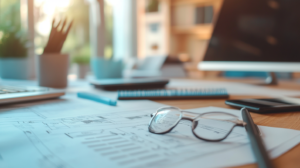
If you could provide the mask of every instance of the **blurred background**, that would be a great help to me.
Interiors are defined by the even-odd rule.
[[[265,77],[265,72],[205,72],[197,69],[197,64],[202,60],[221,6],[223,0],[8,0],[0,0],[0,74],[2,78],[13,79],[35,79],[35,56],[42,54],[50,33],[53,19],[57,21],[65,19],[73,20],[73,26],[63,47],[62,53],[68,53],[71,58],[70,62],[69,79],[85,78],[97,73],[97,69],[91,68],[93,59],[99,57],[108,60],[122,60],[122,77],[151,77],[155,76],[201,78],[222,76],[229,77]],[[286,79],[299,77],[298,73],[282,73],[276,75]],[[109,67],[106,71],[112,71]]]

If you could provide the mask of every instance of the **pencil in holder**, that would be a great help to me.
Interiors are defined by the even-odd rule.
[[[38,55],[37,58],[37,72],[38,82],[39,86],[49,87],[56,88],[66,88],[68,83],[67,80],[69,65],[69,55],[67,54],[53,53],[54,54],[50,53],[48,54]]]

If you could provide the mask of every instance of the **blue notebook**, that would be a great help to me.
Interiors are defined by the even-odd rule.
[[[150,90],[122,90],[118,91],[118,99],[121,100],[134,100],[141,99],[160,100],[164,100],[185,99],[199,99],[220,98],[228,98],[229,96],[226,89],[222,88],[218,88],[214,89],[170,89]]]

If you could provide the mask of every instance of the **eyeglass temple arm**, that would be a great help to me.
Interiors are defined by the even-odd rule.
[[[183,119],[192,120],[199,116],[200,114],[199,113],[195,113],[187,111],[182,111],[182,115],[183,113],[182,118]]]
[[[182,110],[183,114],[182,118],[185,119],[191,120],[200,115],[197,113],[195,113],[187,111],[183,111]],[[263,135],[258,126],[259,125],[254,124],[256,125],[256,128],[260,136],[261,136]],[[238,123],[239,125],[244,126],[245,122],[241,120],[237,120],[241,123]]]
[[[182,111],[182,115],[183,113],[182,118],[183,119],[191,120],[198,116],[200,115],[197,113],[190,112],[186,111]],[[153,113],[149,116],[152,117],[157,113]]]

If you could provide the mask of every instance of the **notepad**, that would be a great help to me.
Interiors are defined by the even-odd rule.
[[[164,100],[185,99],[200,99],[221,98],[228,98],[229,96],[226,89],[222,88],[216,88],[212,89],[170,89],[150,90],[122,90],[118,91],[118,99],[121,100],[132,100],[141,99],[160,100]]]

